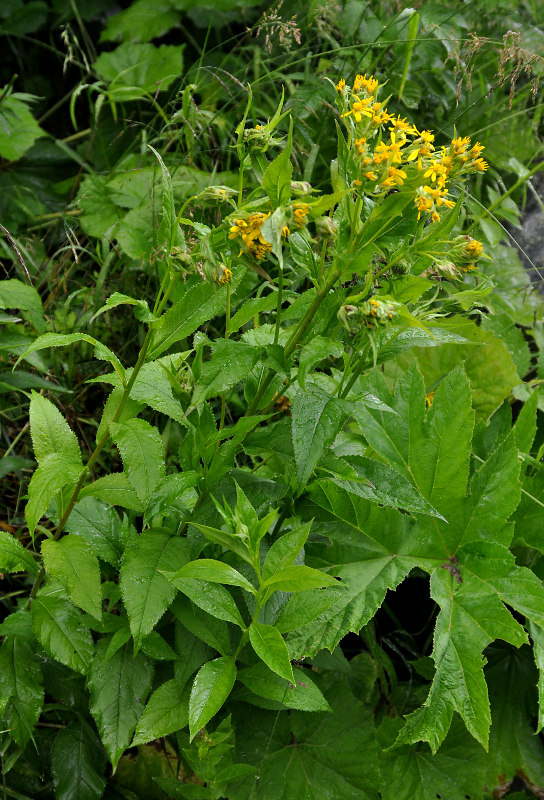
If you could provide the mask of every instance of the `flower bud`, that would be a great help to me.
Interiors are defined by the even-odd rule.
[[[306,181],[291,181],[291,189],[294,194],[298,196],[302,196],[311,193],[313,189],[310,183]]]
[[[333,238],[337,235],[338,229],[337,223],[330,217],[326,216],[316,218],[315,223],[317,232],[321,237],[325,238],[329,237]]]

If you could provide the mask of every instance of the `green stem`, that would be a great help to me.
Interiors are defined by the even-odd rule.
[[[277,306],[275,327],[274,340],[274,344],[277,344],[279,340],[280,327],[281,319],[281,314],[283,299],[283,265],[284,264],[280,263],[279,268],[278,289]]]

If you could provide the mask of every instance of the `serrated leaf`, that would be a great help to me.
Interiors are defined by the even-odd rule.
[[[188,597],[198,606],[209,614],[218,619],[233,623],[244,629],[245,625],[234,600],[228,591],[221,585],[204,580],[187,577],[179,577],[173,574],[167,574],[168,578],[176,588]]]
[[[31,645],[19,636],[9,635],[0,648],[0,713],[3,718],[3,727],[22,750],[31,737],[43,706],[44,696],[42,675],[39,662]]]
[[[131,419],[124,423],[110,423],[110,434],[120,452],[126,474],[131,485],[142,503],[146,504],[151,497],[154,489],[159,481],[164,477],[165,467],[164,444],[158,430],[147,422],[140,419]]]
[[[123,553],[124,547],[130,536],[132,530],[128,524],[123,524],[115,510],[94,497],[88,496],[80,500],[75,504],[64,528],[68,533],[76,535],[86,542],[99,557],[113,566],[117,566]]]
[[[329,357],[339,358],[344,351],[343,346],[337,341],[321,336],[314,336],[312,340],[303,347],[299,359],[299,369],[297,378],[299,383],[303,390],[306,390],[305,381],[306,377],[313,369],[315,365]]]
[[[82,718],[78,718],[57,733],[53,742],[51,757],[51,766],[56,800],[100,800],[106,784],[105,772],[106,764],[106,756],[101,744],[94,731]]]
[[[9,161],[15,161],[22,157],[30,148],[38,137],[43,136],[44,132],[39,126],[27,105],[27,99],[32,99],[30,95],[26,95],[22,93],[14,93],[4,95],[0,109],[0,155]]]
[[[30,431],[36,460],[40,463],[49,455],[61,454],[68,459],[81,463],[81,452],[75,435],[55,405],[46,398],[36,392],[32,392],[29,414],[30,420]]]
[[[98,560],[92,548],[78,536],[72,535],[65,535],[58,541],[44,539],[41,548],[44,566],[51,578],[63,586],[73,603],[81,608],[95,618],[100,619],[102,614],[100,574]]]
[[[171,734],[183,728],[188,724],[189,704],[189,688],[175,678],[164,683],[153,692],[138,722],[131,746],[141,745]]]
[[[118,505],[124,508],[142,512],[142,504],[135,490],[129,481],[126,472],[121,472],[103,476],[82,489],[79,495],[80,500],[89,497],[95,498],[103,501],[111,505]]]
[[[124,552],[120,575],[121,592],[128,616],[136,650],[140,647],[143,638],[151,631],[174,598],[176,590],[174,585],[168,581],[162,572],[178,567],[187,562],[189,555],[189,546],[187,541],[163,531],[148,531],[129,541]]]
[[[329,395],[316,387],[312,387],[307,393],[301,391],[297,393],[291,404],[292,418],[292,438],[297,471],[297,476],[300,489],[304,487],[310,478],[315,467],[323,455],[332,444],[348,415],[345,405],[338,399]]]
[[[103,638],[98,643],[89,674],[88,683],[90,691],[90,711],[97,725],[102,740],[114,769],[123,752],[129,745],[132,734],[140,717],[146,697],[151,687],[153,670],[151,664],[142,653],[134,654],[128,643],[122,648],[104,665],[103,658],[108,645],[108,638]]]
[[[86,674],[90,664],[94,649],[93,641],[89,630],[84,624],[82,615],[72,604],[66,595],[63,588],[57,584],[50,582],[40,589],[32,602],[32,623],[35,634],[42,645],[52,656],[63,664],[80,673]]]
[[[237,570],[229,565],[213,559],[200,559],[186,564],[172,577],[172,581],[178,578],[192,578],[210,581],[216,583],[238,586],[251,593],[255,593],[255,589],[249,581]]]
[[[291,119],[288,137],[285,149],[269,164],[264,173],[261,181],[262,187],[268,196],[274,209],[288,202],[291,196],[291,183],[293,168],[290,160],[292,145],[292,132],[293,124]]]
[[[212,617],[193,603],[186,597],[178,595],[171,607],[173,613],[186,629],[196,637],[204,642],[209,646],[223,655],[230,653],[231,647],[228,624],[223,620]]]
[[[255,652],[264,663],[275,673],[294,684],[294,677],[287,647],[280,633],[274,626],[258,623],[254,621],[250,625],[249,632],[249,636],[251,644]]]
[[[39,572],[39,568],[36,562],[30,553],[9,533],[5,531],[0,531],[0,572],[16,573],[17,572],[28,572],[35,575]]]
[[[235,658],[228,656],[215,659],[206,663],[198,672],[192,686],[189,703],[189,719],[190,739],[192,740],[195,736],[221,708],[233,688],[236,677]]]
[[[80,476],[83,470],[83,465],[79,462],[60,454],[53,454],[45,457],[40,465],[34,473],[29,484],[28,490],[29,498],[25,508],[25,516],[30,534],[33,534],[37,524],[48,508],[49,504],[55,493],[65,485],[74,484]]]
[[[194,388],[191,405],[196,406],[205,399],[222,393],[249,375],[259,358],[261,350],[246,343],[232,340],[219,340],[213,347],[211,359],[202,365],[200,377]]]
[[[214,286],[211,282],[205,282],[192,287],[186,291],[185,295],[166,312],[153,327],[154,334],[148,357],[153,360],[175,343],[186,338],[191,334],[203,323],[213,318],[225,304],[226,294],[226,288]]]
[[[139,99],[146,91],[154,95],[158,88],[167,89],[180,74],[182,67],[182,47],[163,45],[157,47],[147,43],[139,44],[124,42],[111,52],[102,52],[96,60],[94,66],[97,73],[109,83],[108,93],[116,100],[123,101]]]
[[[96,359],[109,361],[121,377],[124,375],[124,370],[117,356],[106,346],[94,338],[86,334],[81,333],[67,334],[45,333],[33,341],[18,358],[16,365],[21,360],[26,358],[31,354],[37,351],[53,347],[61,347],[68,346],[79,341],[85,341],[93,346]]]
[[[293,668],[294,682],[289,682],[275,674],[269,667],[261,662],[238,671],[238,678],[249,690],[257,695],[281,704],[287,708],[308,712],[330,711],[329,705],[321,692],[311,678],[307,671],[297,667]],[[242,694],[241,699],[249,699]]]
[[[0,309],[19,309],[27,311],[32,322],[39,334],[43,333],[46,327],[45,321],[43,315],[43,311],[41,299],[36,289],[16,279],[0,280]]]
[[[266,580],[279,570],[294,564],[297,557],[300,553],[308,537],[312,523],[308,523],[300,527],[281,536],[271,547],[266,556],[262,571],[263,580]]]
[[[379,756],[382,775],[382,792],[383,800],[435,800],[437,795],[448,800],[466,800],[467,796],[475,799],[483,797],[485,753],[463,728],[460,720],[454,720],[450,732],[438,752],[434,756],[426,744],[416,747],[406,746],[389,749],[394,742],[401,722],[390,718],[384,720],[378,731],[379,743],[383,749]]]
[[[294,565],[281,568],[267,579],[263,583],[261,588],[272,588],[276,590],[287,592],[301,592],[313,589],[331,586],[335,585],[337,582],[334,577],[307,566],[303,565]]]
[[[310,714],[292,711],[289,715],[255,709],[249,716],[244,708],[235,718],[237,747],[244,760],[255,765],[258,771],[256,781],[251,783],[244,800],[252,793],[261,800],[313,800],[319,798],[350,800],[374,800],[378,795],[379,776],[376,754],[376,739],[372,716],[352,694],[345,683],[336,684],[327,697],[334,712]],[[360,760],[364,753],[364,767]]]

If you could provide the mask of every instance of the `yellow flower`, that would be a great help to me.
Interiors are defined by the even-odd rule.
[[[341,92],[345,86],[346,84],[345,78],[344,80],[342,77],[336,85],[336,90],[339,92]]]
[[[433,403],[435,392],[436,391],[429,391],[425,396],[425,403],[427,408],[431,407]]]
[[[478,158],[473,162],[472,167],[478,171],[485,171],[488,169],[489,165],[485,160],[481,158]]]
[[[476,260],[484,252],[484,248],[483,244],[479,240],[471,239],[467,244],[465,249],[466,255],[472,260]]]
[[[378,81],[371,75],[368,79],[366,74],[366,72],[364,76],[358,74],[354,80],[353,91],[357,92],[361,90],[365,90],[368,94],[374,94],[374,93],[378,87]]]

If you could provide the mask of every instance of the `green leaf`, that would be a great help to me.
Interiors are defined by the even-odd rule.
[[[35,575],[39,572],[39,568],[36,562],[30,553],[9,533],[4,531],[0,531],[0,572],[6,572],[10,573],[19,572],[28,572]]]
[[[168,578],[178,590],[182,592],[198,606],[209,614],[218,619],[233,623],[244,629],[245,625],[234,600],[228,591],[221,585],[204,580],[167,574]]]
[[[307,393],[299,391],[292,402],[292,435],[297,474],[300,490],[304,487],[310,478],[317,463],[333,442],[349,414],[342,402],[316,387],[312,387]]]
[[[226,288],[216,286],[209,282],[198,284],[188,289],[181,299],[176,303],[153,325],[154,334],[148,355],[149,359],[154,359],[175,343],[186,338],[196,330],[201,325],[214,317],[225,304],[226,296]]]
[[[291,196],[291,184],[293,169],[291,162],[292,138],[293,123],[291,118],[286,147],[268,166],[263,175],[261,183],[264,190],[268,196],[274,209],[288,202]]]
[[[435,800],[437,795],[448,800],[464,800],[468,797],[481,798],[484,784],[485,752],[465,731],[460,720],[454,720],[450,732],[438,752],[434,756],[426,745],[397,747],[389,749],[393,744],[401,722],[390,718],[384,720],[378,731],[379,743],[383,749],[379,757],[382,776],[382,800]]]
[[[299,359],[299,369],[297,377],[299,383],[303,390],[306,390],[305,381],[306,377],[313,369],[315,365],[322,361],[331,357],[338,358],[343,354],[344,350],[343,346],[337,341],[321,336],[314,336],[312,340],[303,347]]]
[[[96,480],[81,490],[79,495],[80,500],[89,497],[99,499],[111,505],[118,505],[125,508],[137,511],[142,511],[142,504],[135,490],[132,486],[125,471],[104,476]]]
[[[36,289],[16,279],[0,280],[0,309],[19,309],[27,311],[32,323],[40,335],[45,332],[46,324],[43,315],[43,311],[41,299]]]
[[[45,514],[56,491],[68,484],[74,484],[80,476],[83,470],[82,461],[77,461],[60,454],[47,455],[33,475],[28,488],[29,498],[25,508],[25,515],[29,531],[32,535],[41,517]]]
[[[155,319],[149,309],[147,302],[142,299],[136,299],[119,292],[115,292],[107,298],[106,302],[93,316],[93,320],[105,312],[122,305],[129,305],[136,306],[135,316],[142,321],[147,322],[151,321]]]
[[[138,722],[131,746],[144,744],[171,734],[183,728],[188,724],[189,704],[189,689],[175,678],[164,683],[153,692]]]
[[[230,653],[231,647],[228,624],[223,620],[211,616],[184,596],[178,595],[171,607],[173,613],[186,629],[222,655]]]
[[[222,530],[205,525],[193,523],[191,524],[204,535],[208,540],[220,545],[234,552],[249,564],[253,563],[247,547],[239,537]]]
[[[191,691],[189,703],[189,718],[190,740],[197,734],[222,707],[233,687],[236,679],[236,672],[235,659],[231,656],[218,658],[208,662],[201,667],[194,680]]]
[[[30,419],[30,430],[34,452],[37,462],[41,463],[47,456],[58,454],[77,462],[81,462],[81,452],[75,435],[54,404],[44,397],[36,392],[32,392],[29,415]]]
[[[482,651],[494,638],[501,638],[518,647],[526,641],[526,634],[502,604],[480,595],[465,580],[458,585],[446,570],[436,570],[431,577],[431,594],[441,608],[435,628],[433,656],[437,669],[429,694],[424,706],[408,715],[405,727],[401,731],[397,740],[398,744],[407,744],[421,740],[428,741],[434,754],[442,743],[450,726],[454,709],[461,715],[469,732],[487,749],[491,718],[487,688],[484,677]]]
[[[27,101],[35,97],[20,93],[13,93],[2,97],[2,102],[0,106],[0,155],[9,161],[15,161],[22,157],[30,148],[38,137],[43,136],[44,132],[39,126],[28,107]],[[5,86],[3,92],[7,91]]]
[[[257,362],[261,353],[260,348],[254,347],[243,342],[222,339],[213,345],[211,359],[203,364],[198,382],[196,383],[191,401],[191,405],[195,407],[206,398],[218,395],[237,384],[241,380],[247,377]]]
[[[277,307],[277,294],[273,291],[266,295],[250,299],[245,302],[237,312],[233,315],[229,321],[229,331],[232,332],[238,331],[242,326],[254,317],[263,312],[270,311]]]
[[[0,648],[0,713],[3,717],[3,728],[8,730],[9,734],[19,747],[23,750],[31,737],[41,712],[44,700],[43,682],[40,664],[32,646],[18,636],[8,636]]]
[[[150,689],[153,671],[151,663],[140,653],[134,655],[129,644],[120,649],[106,664],[102,663],[109,639],[103,638],[98,643],[89,674],[88,683],[90,691],[90,711],[97,725],[102,740],[114,769],[124,750],[128,747],[134,730],[141,715],[145,700]]]
[[[517,651],[498,643],[488,650],[488,666],[486,670],[491,702],[492,719],[485,782],[491,791],[503,785],[508,786],[519,774],[524,776],[528,784],[539,787],[544,785],[544,748],[541,738],[535,735],[534,724],[536,705],[536,672],[529,648],[524,647]]]
[[[78,606],[95,618],[101,619],[102,613],[102,597],[98,559],[91,547],[79,537],[74,535],[65,535],[58,541],[44,539],[41,548],[44,566],[51,578],[62,585],[74,604]]]
[[[124,554],[120,574],[121,592],[128,616],[136,650],[140,647],[142,640],[154,627],[174,598],[176,589],[161,572],[179,567],[188,560],[189,554],[188,541],[159,530],[146,532],[128,541]]]
[[[330,706],[321,692],[310,677],[307,670],[293,667],[294,680],[292,684],[278,676],[262,662],[238,671],[238,678],[244,686],[256,695],[281,704],[287,708],[295,709],[306,712],[317,712],[330,711]],[[240,699],[252,700],[242,694]]]
[[[105,753],[94,731],[83,718],[78,718],[57,733],[53,742],[51,757],[51,766],[56,800],[100,800],[106,784],[105,772],[106,764]]]
[[[255,796],[262,800],[313,800],[319,798],[330,798],[336,800],[375,800],[378,796],[378,773],[375,730],[371,714],[351,693],[345,682],[337,683],[327,696],[334,712],[308,714],[294,711],[288,715],[275,712],[254,710],[249,716],[243,706],[235,719],[236,739],[237,747],[244,760],[255,765],[258,771],[256,779],[243,797]]]
[[[155,95],[158,89],[165,90],[178,78],[182,69],[182,47],[163,45],[156,47],[150,44],[136,44],[132,42],[124,42],[111,52],[102,52],[95,61],[94,68],[100,77],[109,82],[108,92],[115,100],[124,101],[138,99],[146,92]]]
[[[125,545],[131,534],[131,529],[127,523],[122,523],[116,511],[103,503],[95,497],[85,496],[74,505],[65,527],[66,532],[82,538],[101,559],[114,566],[119,564]],[[88,489],[96,484],[91,484]]]
[[[266,556],[262,571],[263,580],[266,580],[280,570],[293,565],[297,557],[300,553],[308,537],[312,523],[308,523],[281,536],[271,547]]]
[[[141,419],[133,419],[123,423],[110,423],[110,433],[112,438],[119,450],[128,480],[141,502],[145,504],[151,499],[153,491],[165,473],[164,445],[158,429]]]
[[[267,666],[281,677],[289,681],[294,684],[295,681],[287,647],[279,631],[272,625],[261,624],[254,621],[250,624],[249,632],[249,636],[251,644],[255,652]]]
[[[129,7],[109,17],[106,26],[100,36],[100,41],[110,41],[119,40],[131,42],[146,42],[159,37],[176,27],[180,20],[180,11],[172,5],[171,0],[156,0],[152,3],[147,0],[136,0]]]
[[[276,590],[287,592],[301,592],[323,587],[334,586],[337,582],[334,577],[304,565],[296,565],[283,568],[274,573],[271,577],[264,581],[261,588],[272,588]]]
[[[238,586],[251,593],[255,593],[255,589],[249,581],[235,569],[227,564],[213,559],[200,559],[186,564],[172,577],[172,581],[178,578],[192,578],[210,581],[216,583]]]
[[[42,646],[57,660],[74,670],[83,674],[87,673],[94,650],[93,641],[88,628],[84,625],[82,615],[72,604],[66,595],[63,588],[57,584],[50,582],[40,589],[32,602],[31,608],[33,629]]]
[[[30,354],[40,350],[52,347],[61,347],[68,346],[79,341],[84,341],[94,346],[94,354],[97,359],[110,362],[118,374],[122,378],[124,374],[124,370],[118,358],[110,349],[100,342],[89,335],[81,333],[67,334],[45,333],[33,341],[18,358],[16,365],[23,359],[27,358]]]

